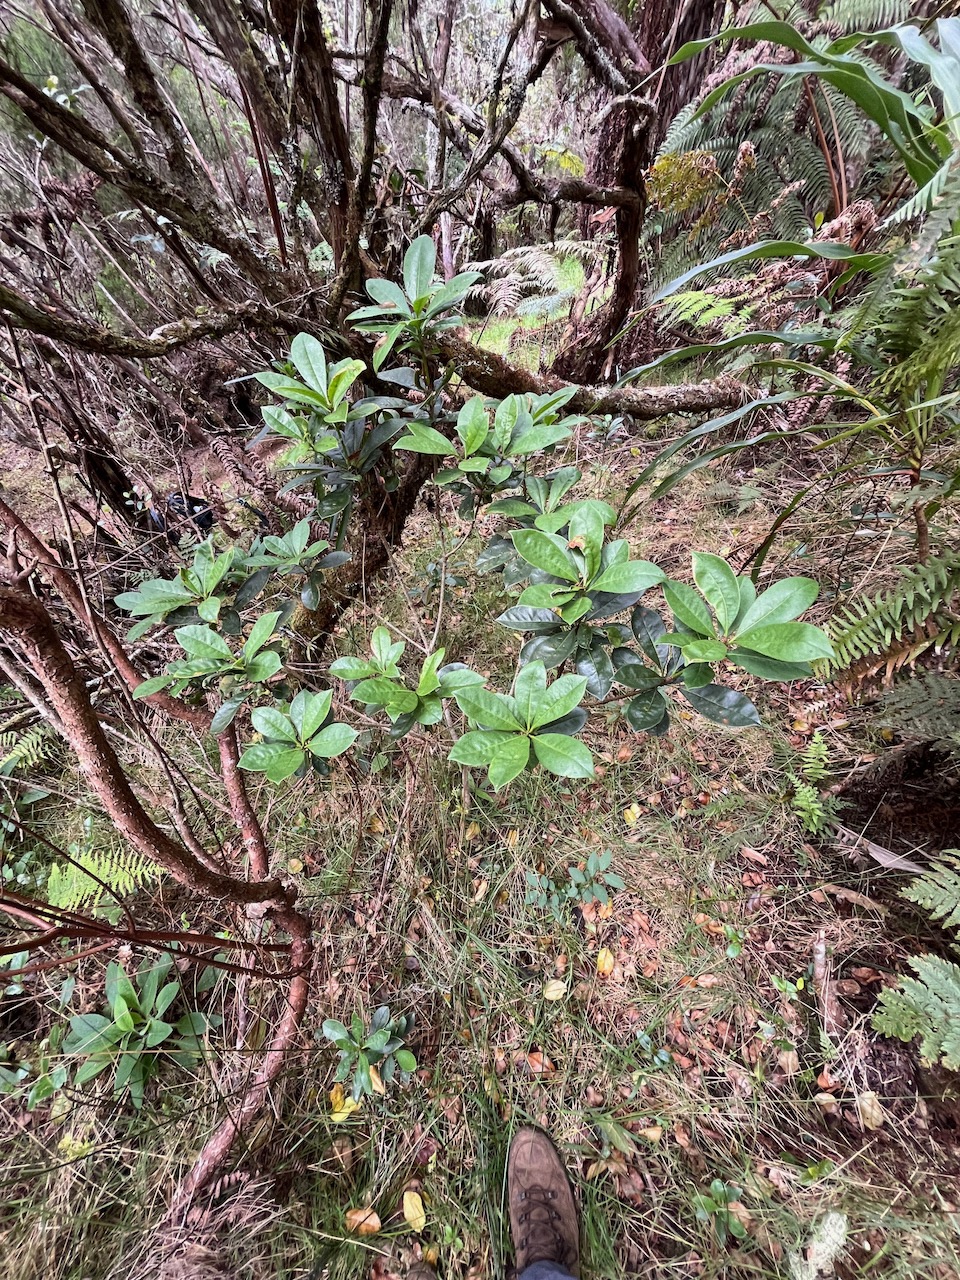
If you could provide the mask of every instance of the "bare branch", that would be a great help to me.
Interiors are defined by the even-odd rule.
[[[702,413],[718,408],[737,407],[750,397],[745,385],[729,375],[722,375],[716,379],[699,383],[651,387],[579,386],[569,404],[572,409],[585,414],[624,414],[643,420],[650,420],[674,413]],[[487,395],[502,397],[512,393],[545,394],[569,385],[559,378],[538,375],[509,363],[495,353],[481,349],[461,338],[446,334],[437,339],[444,357],[454,364],[460,377],[473,389]]]

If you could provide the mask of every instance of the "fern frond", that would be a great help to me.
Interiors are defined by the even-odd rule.
[[[960,680],[939,673],[927,672],[924,676],[902,681],[886,699],[881,722],[897,729],[903,736],[913,740],[933,743],[944,750],[960,752]]]
[[[955,849],[941,856],[944,860],[931,864],[922,875],[915,878],[902,892],[902,896],[924,908],[934,920],[940,921],[943,926],[960,930],[960,857]]]
[[[886,667],[889,675],[930,649],[952,648],[960,642],[960,620],[952,605],[960,589],[960,555],[948,553],[932,559],[925,565],[903,570],[904,582],[896,588],[866,600],[860,600],[838,610],[828,627],[835,657],[823,663],[821,669],[826,676],[846,671],[854,680],[863,679]]]
[[[49,760],[56,742],[54,733],[46,722],[40,722],[19,733],[12,731],[0,733],[0,749],[3,753],[0,763],[0,776],[9,776],[19,769],[28,771],[36,769],[44,762]]]
[[[104,895],[103,883],[121,898],[128,895],[159,874],[157,867],[142,855],[118,850],[104,849],[100,850],[79,850],[73,855],[77,863],[54,864],[49,871],[46,892],[50,904],[62,910],[76,910],[82,907],[92,908],[100,905]]]
[[[931,1063],[939,1062],[950,1070],[960,1069],[960,965],[929,955],[909,961],[916,977],[902,979],[899,989],[883,991],[880,996],[880,1007],[873,1019],[873,1026],[883,1034],[906,1042],[920,1036],[920,1052],[923,1059]]]
[[[836,0],[823,9],[820,16],[823,21],[839,27],[846,33],[857,31],[878,31],[907,21],[911,17],[912,0]]]

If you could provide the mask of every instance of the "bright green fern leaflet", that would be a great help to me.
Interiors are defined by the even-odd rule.
[[[924,1060],[931,1063],[939,1062],[949,1069],[960,1070],[960,965],[933,956],[924,956],[910,962],[916,978],[903,978],[899,989],[883,992],[880,997],[881,1009],[874,1015],[873,1026],[882,1033],[906,1042],[920,1036],[920,1052]]]
[[[55,743],[55,736],[47,723],[41,722],[30,727],[22,732],[8,731],[0,733],[0,749],[3,753],[0,763],[0,776],[7,777],[20,770],[28,772],[36,769],[51,757],[51,750]]]
[[[103,884],[121,898],[133,892],[159,873],[157,867],[139,854],[107,849],[103,850],[87,849],[74,844],[69,850],[76,863],[55,864],[50,868],[46,892],[51,905],[64,910],[88,909],[108,904]]]
[[[920,1036],[920,1053],[927,1062],[939,1062],[951,1069],[960,1069],[960,965],[939,957],[928,955],[910,961],[916,977],[903,978],[898,989],[881,992],[880,1006],[873,1019],[873,1026],[883,1034],[907,1041]],[[946,928],[960,931],[960,850],[949,850],[940,861],[933,864],[902,891],[902,896],[919,905]]]
[[[960,931],[960,851],[949,851],[942,861],[932,864],[922,876],[918,877],[902,892],[902,896],[919,905],[944,926]]]

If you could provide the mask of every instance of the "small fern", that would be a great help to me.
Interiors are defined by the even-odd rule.
[[[960,930],[960,854],[956,851],[948,851],[941,861],[934,863],[902,891],[902,896],[920,906],[945,927]]]
[[[897,670],[931,649],[940,650],[960,645],[960,618],[954,606],[960,587],[960,555],[948,553],[930,559],[928,564],[902,570],[904,582],[896,588],[866,600],[860,600],[838,610],[829,628],[835,656],[821,665],[826,676],[845,671],[854,680],[863,680],[885,668],[888,679]]]
[[[31,726],[22,732],[8,731],[0,733],[0,751],[4,752],[0,760],[0,776],[7,777],[20,770],[29,771],[35,770],[44,762],[50,759],[56,740],[52,730],[44,721]]]
[[[880,1009],[873,1017],[873,1026],[883,1034],[907,1042],[919,1036],[921,1058],[930,1063],[938,1062],[952,1070],[960,1070],[960,965],[930,955],[911,960],[910,965],[917,977],[902,979],[899,989],[881,992]]]
[[[897,989],[882,992],[872,1026],[881,1033],[905,1041],[920,1037],[920,1053],[924,1060],[955,1070],[960,1069],[960,964],[928,954],[909,961],[916,977],[904,977]],[[920,906],[947,929],[960,930],[960,849],[948,851],[902,891],[902,896]]]
[[[828,825],[832,815],[818,789],[792,772],[788,772],[787,776],[792,788],[791,805],[805,831],[814,836],[822,834]]]
[[[139,854],[107,849],[84,849],[74,844],[69,850],[76,863],[54,864],[50,869],[47,881],[47,896],[50,904],[62,910],[92,909],[102,904],[105,885],[120,898],[133,892],[158,873],[155,865]]]
[[[821,781],[829,774],[828,765],[829,749],[820,730],[816,730],[802,754],[801,763],[801,772],[808,783],[816,783]]]

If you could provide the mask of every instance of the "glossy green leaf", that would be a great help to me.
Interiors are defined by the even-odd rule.
[[[687,584],[675,581],[668,581],[664,587],[664,596],[675,618],[698,635],[705,637],[715,637],[714,624],[706,604],[698,592]]]
[[[394,310],[398,313],[408,317],[412,314],[409,303],[402,289],[395,282],[382,278],[372,278],[366,282],[365,288],[368,294],[380,307],[384,307]],[[358,313],[353,313],[351,319]]]
[[[526,562],[555,577],[571,582],[577,582],[580,577],[580,569],[571,555],[564,540],[559,536],[545,533],[535,529],[512,530],[510,537],[517,551]]]
[[[624,561],[610,565],[598,577],[590,582],[590,592],[599,591],[620,594],[644,591],[665,581],[665,575],[659,567],[647,561]]]
[[[231,662],[235,659],[224,638],[207,626],[189,625],[175,629],[174,634],[178,642],[190,657],[206,658]]]
[[[586,689],[587,681],[586,677],[570,673],[560,677],[548,687],[535,711],[532,727],[537,728],[564,717],[582,702]]]
[[[412,242],[404,255],[403,266],[404,291],[411,302],[419,302],[429,295],[433,281],[436,261],[436,249],[433,239],[428,235],[420,235]]]
[[[525,662],[541,661],[548,670],[555,668],[572,655],[577,647],[576,628],[566,628],[556,625],[551,633],[534,635],[532,639],[526,642],[521,652],[521,660]]]
[[[465,455],[473,455],[489,435],[490,426],[487,412],[484,407],[482,397],[476,396],[469,399],[459,412],[456,425],[457,432],[463,444]]]
[[[301,689],[290,704],[290,718],[297,731],[300,740],[305,742],[314,736],[328,716],[333,694],[329,691],[316,693]]]
[[[681,694],[691,706],[706,718],[712,721],[732,727],[743,727],[756,726],[761,723],[757,709],[747,697],[738,691],[714,684],[709,684],[703,687],[695,688],[681,686]]]
[[[623,709],[624,715],[631,727],[637,732],[651,731],[659,725],[667,711],[667,704],[663,694],[658,687],[642,693],[626,703]]]
[[[452,762],[472,767],[488,766],[497,750],[509,739],[516,735],[501,731],[470,731],[458,739],[448,757]]]
[[[584,558],[588,579],[593,578],[599,569],[604,537],[605,526],[602,513],[594,506],[584,503],[574,510],[569,520],[568,541],[571,546],[577,546]]]
[[[282,660],[278,654],[270,650],[266,650],[259,653],[246,664],[246,673],[250,680],[257,682],[262,682],[267,680],[279,671],[282,665]]]
[[[723,644],[714,640],[702,639],[695,639],[681,645],[685,661],[697,663],[703,662],[710,663],[721,661],[727,655],[727,647]]]
[[[375,677],[360,682],[350,694],[351,698],[365,703],[387,707],[403,712],[414,711],[419,700],[416,694],[385,677]]]
[[[396,441],[393,447],[397,449],[438,456],[446,456],[454,453],[454,449],[450,441],[434,428],[418,423],[412,423],[408,426],[409,433]]]
[[[817,627],[802,622],[786,622],[762,625],[743,631],[737,638],[738,646],[786,662],[809,662],[833,656],[833,648],[826,634]]]
[[[306,757],[301,748],[276,750],[265,766],[266,775],[269,780],[275,782],[282,782],[291,776],[304,764]]]
[[[546,672],[543,662],[535,661],[523,667],[517,674],[514,685],[513,696],[516,707],[517,717],[524,726],[529,727],[533,724],[538,708],[545,700],[546,684]]]
[[[281,615],[281,611],[275,611],[264,615],[254,624],[243,648],[244,657],[248,660],[254,657],[263,647],[274,633],[278,621]]]
[[[558,626],[558,619],[552,611],[544,608],[537,608],[517,605],[505,610],[496,620],[499,624],[516,631],[549,632],[557,631]]]
[[[168,687],[173,681],[173,677],[168,675],[160,675],[148,679],[137,686],[133,692],[133,698],[137,700],[150,697]]]
[[[809,663],[784,662],[761,654],[735,648],[729,652],[730,660],[740,668],[764,679],[786,682],[807,678],[813,673]]]
[[[340,404],[353,384],[365,371],[366,367],[362,361],[354,359],[346,359],[337,363],[330,371],[330,379],[328,392],[331,404],[335,406]]]
[[[254,728],[265,737],[276,739],[285,742],[294,743],[297,739],[297,733],[290,719],[274,707],[260,707],[253,710],[251,714],[251,720]]]
[[[576,598],[576,593],[561,585],[548,583],[535,583],[524,589],[519,598],[519,605],[547,609],[552,611]]]
[[[322,346],[317,339],[305,333],[300,333],[293,338],[290,350],[290,358],[300,376],[306,385],[325,397],[327,393],[327,366],[325,354]]]
[[[576,659],[576,668],[578,673],[587,680],[586,688],[592,697],[599,699],[605,698],[611,689],[616,674],[609,654],[605,648],[598,646],[592,649],[580,649]]]
[[[328,725],[310,738],[305,745],[312,755],[322,758],[333,758],[340,755],[351,747],[358,736],[358,731],[347,725],[339,722],[335,722]]]
[[[489,779],[496,791],[507,785],[525,769],[529,761],[530,747],[530,739],[525,736],[517,734],[512,736],[506,741],[499,745],[493,755],[488,770]]]
[[[733,570],[721,557],[704,552],[694,552],[692,557],[694,582],[716,614],[722,634],[726,634],[736,619],[740,608],[740,588]]]
[[[571,429],[559,424],[544,424],[530,427],[517,433],[504,448],[505,455],[509,457],[520,457],[543,451],[570,437]]]
[[[376,668],[367,660],[352,656],[345,656],[335,660],[330,667],[331,674],[347,681],[359,680],[376,673]]]
[[[456,691],[455,697],[459,707],[469,717],[485,727],[498,730],[519,730],[523,727],[514,708],[512,700],[476,685]]]
[[[594,776],[594,767],[591,753],[584,743],[572,737],[555,733],[537,734],[533,739],[533,749],[539,763],[550,772],[558,776],[576,778],[588,778]]]
[[[775,583],[758,596],[738,623],[738,635],[750,629],[771,624],[790,622],[797,618],[816,601],[819,591],[819,583],[808,577],[791,577]]]

